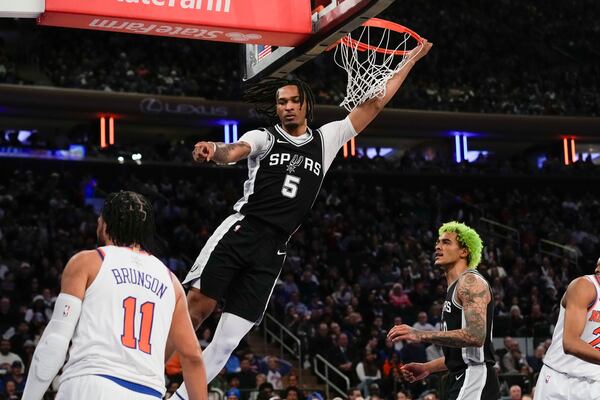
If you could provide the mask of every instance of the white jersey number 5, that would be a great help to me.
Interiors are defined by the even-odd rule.
[[[288,174],[285,178],[282,188],[281,192],[283,196],[290,198],[295,198],[297,194],[298,189],[298,185],[300,182],[301,178],[293,175]]]

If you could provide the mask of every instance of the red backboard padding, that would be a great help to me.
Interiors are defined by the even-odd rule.
[[[279,46],[295,46],[306,40],[312,34],[310,1],[254,0],[96,0],[90,1],[68,0],[46,0],[46,11],[38,20],[38,24],[86,29],[95,29],[129,33],[242,43],[268,44]]]

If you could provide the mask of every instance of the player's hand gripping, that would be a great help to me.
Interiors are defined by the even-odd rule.
[[[203,141],[196,143],[192,154],[194,161],[201,163],[207,161],[205,162],[211,161],[214,155],[216,150],[216,146],[214,142],[206,142]]]
[[[407,60],[412,61],[415,63],[425,56],[430,50],[433,45],[433,44],[429,42],[425,39],[423,37],[421,45],[418,46],[412,49],[408,54],[406,58]]]
[[[393,342],[397,342],[401,340],[407,340],[413,342],[420,342],[420,338],[418,334],[419,331],[405,324],[397,325],[392,328],[388,333],[387,338]]]
[[[403,379],[404,379],[411,383],[424,379],[430,375],[430,372],[424,363],[409,363],[401,367],[401,371]]]

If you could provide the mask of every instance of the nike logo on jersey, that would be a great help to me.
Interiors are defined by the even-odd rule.
[[[455,377],[455,380],[458,381],[464,376],[464,373]]]
[[[278,143],[289,143],[287,141],[278,139],[275,141]]]
[[[278,250],[277,253],[277,255],[286,255],[286,253],[287,252],[283,251]]]

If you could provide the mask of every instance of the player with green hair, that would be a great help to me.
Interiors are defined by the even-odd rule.
[[[492,341],[492,321],[494,313],[493,296],[488,282],[476,269],[480,261],[483,246],[481,238],[475,230],[460,222],[453,221],[443,224],[439,229],[439,236],[435,246],[435,264],[445,272],[448,284],[448,289],[442,312],[442,332],[419,331],[408,325],[395,325],[388,334],[388,338],[394,342],[402,340],[433,343],[442,346],[444,356],[426,363],[409,363],[402,367],[402,375],[411,382],[423,379],[435,372],[448,371],[448,376],[445,382],[444,392],[446,400],[495,400],[500,398],[499,382],[493,366],[495,362]]]
[[[475,230],[464,224],[456,221],[452,221],[444,224],[440,227],[438,232],[440,236],[445,233],[456,233],[459,244],[464,248],[468,250],[467,261],[468,268],[475,269],[480,263],[483,244],[479,235]]]

